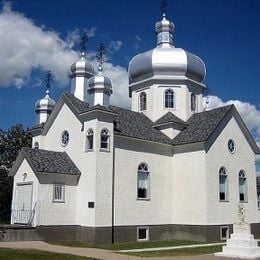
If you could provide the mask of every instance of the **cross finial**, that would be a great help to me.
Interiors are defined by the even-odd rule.
[[[161,9],[163,16],[164,17],[165,17],[167,13],[168,3],[166,0],[162,0],[161,3]]]
[[[81,53],[84,53],[86,50],[87,43],[88,41],[88,37],[86,32],[84,32],[81,38],[80,46],[81,48]]]
[[[48,92],[51,87],[51,83],[54,79],[55,78],[53,74],[52,74],[50,70],[49,70],[46,75],[45,84],[46,82],[46,90],[47,88]]]
[[[99,64],[99,71],[102,71],[103,70],[104,56],[106,53],[106,48],[104,44],[105,43],[100,43],[100,44],[97,50],[97,55],[96,53],[97,60]]]

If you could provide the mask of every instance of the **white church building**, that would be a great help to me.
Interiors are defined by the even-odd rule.
[[[42,239],[75,240],[99,243],[137,240],[188,239],[211,241],[226,239],[232,231],[232,224],[237,221],[237,209],[239,203],[243,203],[246,211],[246,221],[252,224],[252,232],[260,234],[260,216],[257,205],[255,157],[260,151],[234,105],[208,110],[203,108],[202,98],[205,87],[203,83],[206,72],[205,63],[197,56],[173,45],[174,24],[164,16],[156,25],[157,43],[155,48],[135,56],[129,63],[129,95],[132,101],[131,110],[110,105],[110,97],[113,91],[112,82],[103,70],[101,63],[96,74],[92,64],[87,61],[84,53],[71,67],[71,93],[64,93],[56,103],[50,97],[48,91],[45,97],[36,102],[37,125],[31,129],[33,147],[21,150],[10,172],[14,179],[11,224],[32,225]]]

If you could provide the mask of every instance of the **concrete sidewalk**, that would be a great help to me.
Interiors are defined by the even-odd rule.
[[[24,241],[20,242],[0,242],[0,248],[28,249],[32,249],[37,250],[52,252],[67,254],[82,256],[105,260],[139,260],[144,259],[157,260],[161,259],[166,260],[196,260],[202,259],[200,260],[230,260],[231,258],[216,257],[212,255],[189,256],[179,257],[144,257],[130,256],[116,253],[113,251],[101,249],[93,248],[89,248],[71,247],[54,245],[41,241]]]

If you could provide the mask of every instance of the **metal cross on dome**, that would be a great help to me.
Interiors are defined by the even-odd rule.
[[[100,44],[97,50],[97,55],[96,53],[97,60],[99,64],[99,69],[102,70],[103,70],[104,56],[106,53],[106,48],[104,44],[105,43],[100,43]]]
[[[82,53],[86,51],[86,49],[88,41],[88,37],[86,32],[84,33],[82,34],[84,35],[82,35],[80,44],[81,50]]]
[[[49,90],[51,87],[51,83],[54,79],[55,77],[51,72],[50,70],[49,70],[46,75],[46,77],[45,81],[47,90]]]
[[[162,0],[161,5],[161,10],[163,15],[166,15],[167,14],[168,2],[166,0]]]

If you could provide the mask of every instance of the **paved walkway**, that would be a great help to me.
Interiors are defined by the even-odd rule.
[[[27,249],[32,249],[44,251],[75,255],[88,257],[92,257],[97,259],[108,260],[145,260],[143,259],[158,260],[162,259],[165,260],[205,260],[229,260],[232,258],[226,258],[222,257],[220,258],[212,255],[208,255],[177,257],[151,257],[153,258],[142,257],[130,256],[116,253],[113,251],[101,249],[89,248],[71,247],[54,245],[41,241],[24,241],[22,242],[0,242],[0,248],[4,248]]]

